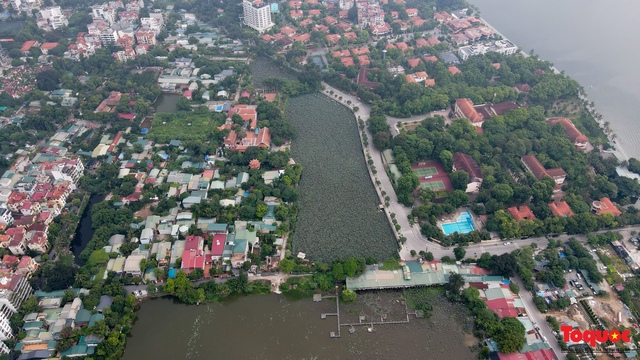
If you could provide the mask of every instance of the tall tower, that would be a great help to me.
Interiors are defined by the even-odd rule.
[[[252,2],[247,0],[243,0],[244,20],[244,24],[256,30],[260,33],[264,32],[271,28],[274,24],[271,19],[270,5],[261,0],[256,0]]]

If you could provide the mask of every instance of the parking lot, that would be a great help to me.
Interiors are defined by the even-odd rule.
[[[587,283],[586,283],[581,275],[575,271],[574,271],[564,273],[564,278],[565,278],[569,287],[568,291],[569,290],[573,291],[576,295],[578,297],[590,296],[594,295],[593,291],[589,287]]]

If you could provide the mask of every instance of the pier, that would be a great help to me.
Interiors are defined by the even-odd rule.
[[[373,331],[373,327],[377,325],[383,325],[406,324],[410,322],[410,315],[417,315],[416,312],[409,312],[406,300],[406,293],[404,293],[404,303],[406,320],[391,320],[389,321],[385,320],[385,316],[381,316],[379,321],[371,319],[372,320],[367,320],[367,316],[363,315],[359,315],[359,322],[353,323],[341,323],[340,318],[339,296],[336,289],[336,296],[322,296],[321,299],[330,299],[335,298],[336,304],[336,313],[321,313],[321,319],[325,319],[330,316],[335,316],[337,319],[337,332],[330,332],[330,338],[341,338],[341,327],[349,327],[349,333],[351,334],[355,333],[355,326],[367,326],[369,331]],[[314,295],[314,301],[317,301],[316,298]]]

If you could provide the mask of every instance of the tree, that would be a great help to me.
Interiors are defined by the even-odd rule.
[[[515,294],[518,294],[520,290],[520,288],[516,283],[512,282],[509,285],[510,291]]]
[[[357,271],[358,271],[358,265],[356,260],[354,257],[350,257],[352,258],[347,259],[344,264],[343,267],[344,271],[348,277],[353,277],[355,276]]]
[[[343,302],[347,302],[346,303],[355,301],[357,298],[357,294],[353,291],[348,289],[344,289],[341,294],[341,298]]]
[[[41,72],[36,75],[36,83],[39,90],[46,91],[52,91],[57,88],[61,78],[61,73],[54,69],[50,69]]]
[[[512,197],[514,193],[512,187],[507,184],[498,184],[493,187],[491,191],[491,196],[492,194],[493,198],[500,202],[507,202]]]
[[[449,274],[449,281],[446,286],[446,288],[449,292],[449,296],[453,299],[457,299],[459,296],[461,288],[464,286],[464,279],[461,274],[453,273],[453,272]]]
[[[288,274],[292,272],[296,264],[295,263],[295,262],[287,258],[280,260],[280,263],[279,267],[282,272]]]
[[[458,261],[463,259],[466,253],[466,251],[463,247],[459,246],[459,247],[454,248],[454,254],[457,261],[458,259]]]
[[[498,274],[508,278],[512,276],[516,273],[517,267],[517,261],[514,255],[508,253],[504,253],[499,256],[493,255],[492,260],[491,270]]]
[[[466,190],[467,186],[469,182],[469,174],[462,170],[458,170],[453,172],[450,174],[450,179],[454,188],[458,190]]]
[[[450,151],[446,150],[442,150],[440,153],[439,158],[443,165],[446,171],[450,172],[452,170],[453,164],[453,155]]]
[[[509,317],[504,317],[500,323],[500,328],[494,338],[497,341],[500,351],[504,353],[513,353],[519,351],[525,343],[525,327],[520,321],[515,318]]]
[[[425,261],[429,261],[429,262],[434,260],[434,256],[431,252],[427,252],[424,257]]]

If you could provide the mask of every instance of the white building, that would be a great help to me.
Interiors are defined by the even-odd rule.
[[[143,244],[148,244],[152,242],[153,242],[154,234],[154,229],[150,228],[146,228],[142,230],[140,238],[140,243]]]
[[[0,208],[0,224],[9,225],[11,225],[14,221],[11,211],[5,208]]]
[[[514,45],[514,44],[507,40],[497,40],[499,41],[491,42],[479,43],[472,45],[460,47],[458,51],[458,54],[463,61],[466,61],[469,57],[477,55],[483,55],[489,52],[496,52],[506,56],[508,55],[512,55],[518,52],[518,47]]]
[[[354,6],[354,1],[352,0],[339,0],[339,8],[342,10],[348,10]]]
[[[55,30],[63,26],[68,26],[68,20],[61,10],[60,6],[56,6],[54,7],[49,7],[40,11],[38,14],[37,24],[39,28],[46,30]]]
[[[256,30],[260,33],[262,33],[274,26],[274,24],[271,19],[270,6],[266,3],[261,0],[256,0],[252,2],[245,0],[243,1],[244,19],[244,24]]]
[[[114,43],[120,38],[118,31],[109,28],[104,30],[100,32],[100,40],[103,45],[106,45]]]
[[[99,5],[95,5],[91,7],[93,20],[104,21],[112,25],[116,19],[116,15],[115,10],[106,4]]]

